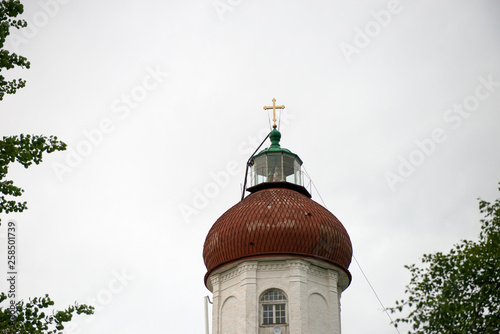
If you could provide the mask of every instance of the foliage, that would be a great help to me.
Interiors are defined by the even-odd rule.
[[[94,307],[75,303],[64,310],[48,312],[48,309],[55,304],[46,294],[45,297],[30,298],[28,302],[20,301],[14,304],[12,299],[6,308],[0,307],[0,333],[5,334],[60,334],[64,328],[64,323],[71,321],[74,314],[93,314]],[[38,135],[22,135],[5,137],[0,142],[0,213],[21,212],[27,209],[26,202],[18,202],[6,199],[5,196],[19,197],[24,190],[16,186],[9,180],[3,180],[7,175],[9,164],[17,161],[27,169],[32,163],[39,164],[42,160],[43,152],[49,153],[66,149],[66,144],[60,141],[54,136],[47,137]],[[20,56],[3,49],[6,38],[10,33],[10,27],[19,29],[27,26],[26,21],[14,19],[25,10],[19,0],[1,0],[0,5],[0,71],[13,69],[17,66],[24,68],[29,68],[30,64],[25,57]],[[13,94],[20,88],[25,87],[25,80],[20,79],[8,81],[0,73],[0,102],[6,94]],[[0,293],[0,304],[7,299],[7,295]]]
[[[16,19],[14,18],[23,13],[24,9],[19,0],[2,0],[0,3],[0,101],[2,100],[5,94],[13,94],[20,88],[25,87],[25,80],[21,79],[6,80],[4,76],[1,73],[3,69],[9,70],[17,66],[24,68],[30,68],[30,62],[24,57],[8,51],[3,48],[6,39],[10,32],[10,28],[13,27],[19,29],[27,26],[26,20]]]
[[[16,161],[23,165],[27,169],[32,163],[39,164],[42,160],[42,152],[50,153],[56,150],[65,150],[66,144],[57,140],[57,137],[52,136],[48,137],[35,135],[21,135],[19,136],[3,137],[0,143],[0,213],[21,212],[27,208],[26,202],[17,202],[13,200],[6,199],[6,196],[18,197],[22,194],[23,190],[13,184],[13,181],[8,180],[4,180],[8,171],[9,164]],[[23,13],[24,9],[19,0],[2,0],[0,3],[0,102],[6,94],[13,94],[20,88],[25,87],[25,80],[20,79],[7,81],[1,73],[3,69],[7,70],[12,69],[17,66],[22,67],[29,68],[30,64],[25,57],[19,56],[4,49],[3,48],[6,39],[10,32],[11,27],[19,29],[27,26],[26,20],[14,19],[19,15]]]
[[[480,333],[500,333],[500,198],[493,203],[479,200],[479,208],[484,217],[481,221],[481,230],[478,241],[470,241],[464,240],[457,244],[446,254],[439,253],[423,255],[422,262],[423,266],[419,267],[414,264],[410,266],[404,266],[411,272],[411,279],[405,293],[410,295],[406,300],[396,301],[396,306],[388,309],[393,313],[408,309],[408,316],[396,319],[394,324],[405,323],[411,323],[413,331],[408,333],[424,333],[428,334],[447,333],[465,334]]]
[[[14,185],[12,180],[3,180],[7,174],[8,170],[9,164],[16,161],[27,168],[33,163],[38,164],[42,161],[43,152],[50,153],[56,150],[66,150],[66,144],[57,140],[57,137],[53,136],[48,137],[35,135],[24,135],[22,134],[18,136],[4,137],[0,144],[0,213],[21,212],[27,208],[26,202],[18,202],[6,199],[5,195],[15,196],[20,196],[24,190]]]
[[[16,333],[21,334],[60,334],[64,328],[64,323],[71,321],[74,315],[86,314],[88,315],[93,314],[94,307],[84,305],[80,305],[76,303],[61,311],[50,311],[47,309],[55,304],[47,294],[45,297],[38,297],[31,299],[26,303],[22,301],[16,303],[15,312],[11,311],[15,308],[8,307],[4,309],[0,308],[0,333],[5,334],[12,334]],[[3,292],[0,296],[0,304],[8,298]]]

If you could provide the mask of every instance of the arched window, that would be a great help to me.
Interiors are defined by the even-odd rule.
[[[286,316],[287,309],[287,299],[283,292],[274,288],[263,293],[260,298],[261,310],[262,317],[261,318],[261,325],[266,325],[287,324],[287,314]]]

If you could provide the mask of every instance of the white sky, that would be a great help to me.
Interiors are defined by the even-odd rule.
[[[273,97],[286,106],[281,126],[282,145],[300,156],[329,209],[341,220],[350,235],[356,257],[386,307],[401,299],[410,274],[402,266],[418,262],[423,253],[447,250],[462,238],[476,238],[479,230],[478,197],[494,201],[500,176],[500,37],[500,2],[494,0],[470,1],[256,1],[68,1],[25,1],[25,16],[31,23],[26,32],[17,32],[7,46],[30,59],[31,70],[10,72],[27,80],[27,87],[0,103],[0,135],[26,133],[56,135],[74,150],[47,155],[43,163],[28,170],[13,165],[9,177],[24,188],[29,211],[10,215],[19,224],[19,292],[22,298],[49,293],[61,309],[75,300],[99,306],[91,321],[81,317],[69,333],[203,333],[204,266],[202,256],[204,237],[217,218],[239,200],[245,162],[268,128],[268,115],[262,109]],[[350,268],[354,280],[342,297],[342,333],[396,334],[354,261]],[[390,187],[385,175],[398,175],[398,168],[407,174]],[[401,167],[401,158],[417,164],[412,171]],[[214,187],[213,175],[219,175],[221,184]],[[461,115],[452,108],[465,104]],[[416,142],[427,143],[423,154]],[[321,203],[316,191],[312,198]],[[0,270],[7,272],[2,259]],[[0,231],[5,241],[5,225]],[[365,28],[370,35],[363,40]]]

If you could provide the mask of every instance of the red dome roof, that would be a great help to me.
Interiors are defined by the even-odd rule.
[[[213,271],[227,264],[249,258],[254,258],[274,256],[287,256],[309,258],[335,265],[344,271],[351,280],[348,269],[352,256],[352,247],[350,239],[345,229],[338,219],[326,209],[306,196],[296,191],[283,188],[272,188],[258,191],[250,195],[225,212],[214,224],[206,237],[203,253],[204,261],[208,271],[205,277],[205,284]]]

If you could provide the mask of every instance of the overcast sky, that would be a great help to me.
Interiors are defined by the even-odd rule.
[[[60,309],[76,300],[97,306],[96,314],[89,319],[81,316],[66,333],[203,333],[203,297],[209,293],[202,280],[206,271],[201,254],[205,237],[215,220],[240,199],[245,162],[269,129],[269,114],[262,108],[274,99],[287,106],[281,119],[282,145],[300,156],[317,189],[312,198],[325,206],[342,221],[352,240],[354,254],[386,307],[401,299],[410,277],[404,265],[418,262],[423,253],[447,250],[461,239],[476,239],[479,229],[478,197],[489,200],[497,199],[500,176],[500,4],[497,0],[415,1],[246,1],[242,0],[160,1],[24,0],[29,29],[13,33],[6,46],[31,60],[31,70],[11,71],[8,77],[24,77],[28,86],[0,103],[0,135],[25,133],[55,135],[69,145],[69,150],[45,156],[43,164],[27,169],[13,165],[8,176],[24,189],[29,211],[3,217],[0,232],[4,244],[6,219],[15,219],[19,227],[19,294],[23,298],[49,293]],[[342,296],[342,329],[344,333],[396,334],[354,260],[351,265],[352,283]],[[4,259],[0,270],[6,272]]]

